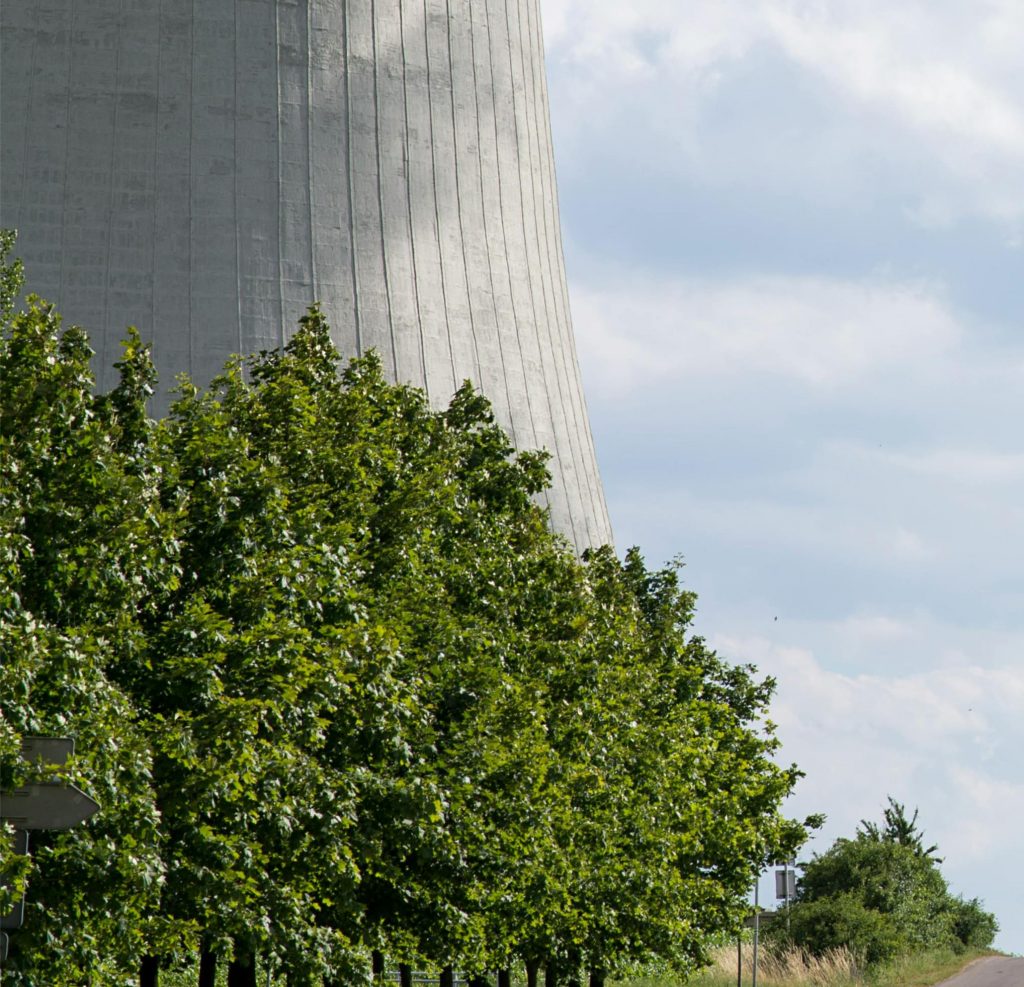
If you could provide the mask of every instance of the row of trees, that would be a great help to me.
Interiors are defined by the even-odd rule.
[[[555,981],[655,958],[685,968],[702,962],[708,942],[740,921],[751,879],[765,861],[790,854],[806,834],[778,811],[799,773],[773,763],[776,742],[764,717],[773,684],[722,660],[690,631],[695,597],[680,586],[676,568],[649,571],[635,550],[621,561],[606,547],[580,560],[549,528],[536,500],[548,481],[543,454],[514,452],[483,399],[467,385],[438,413],[417,389],[387,384],[373,355],[340,367],[323,318],[313,309],[285,349],[231,364],[207,391],[183,381],[169,418],[155,423],[145,414],[155,377],[145,347],[129,332],[112,393],[95,395],[87,337],[36,298],[16,312],[21,270],[4,263],[0,279],[0,755],[7,787],[29,777],[16,752],[24,734],[72,735],[78,744],[66,776],[100,801],[103,812],[75,832],[38,836],[32,860],[16,860],[0,839],[0,871],[8,873],[0,911],[27,887],[27,917],[3,976],[8,985],[157,984],[160,970],[200,953],[200,984],[211,985],[218,959],[228,963],[233,984],[253,984],[256,956],[296,985],[360,983],[376,950],[404,963],[481,971],[521,963]]]
[[[903,805],[890,798],[881,823],[863,820],[853,839],[839,839],[826,851],[805,865],[798,900],[792,909],[788,929],[778,925],[775,936],[816,954],[844,946],[869,963],[883,962],[899,954],[946,948],[959,953],[967,949],[989,947],[999,929],[994,915],[985,911],[980,901],[953,895],[941,873],[935,845],[926,846],[917,822],[917,810],[909,818]]]

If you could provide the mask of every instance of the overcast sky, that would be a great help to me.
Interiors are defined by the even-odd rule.
[[[542,0],[563,221],[577,338],[596,442],[619,550],[636,543],[653,565],[683,554],[687,584],[700,594],[698,629],[725,655],[779,679],[773,712],[788,759],[807,771],[790,812],[827,811],[830,823],[810,848],[821,851],[864,818],[879,818],[888,794],[914,807],[955,891],[983,898],[1001,921],[1000,947],[1024,952],[1024,580],[1024,293],[1019,272],[1024,255],[1024,4],[1013,0],[631,0]]]

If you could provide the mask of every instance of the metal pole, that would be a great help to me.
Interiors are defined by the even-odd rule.
[[[754,898],[754,926],[753,949],[752,972],[752,987],[757,987],[758,959],[759,929],[759,879],[760,875],[758,875],[758,879],[755,883]]]
[[[786,928],[788,934],[790,930],[790,889],[789,874],[790,860],[787,858],[784,863],[784,875],[786,922]]]

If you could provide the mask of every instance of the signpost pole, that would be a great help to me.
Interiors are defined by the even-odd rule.
[[[758,879],[755,883],[754,896],[754,923],[753,946],[752,973],[752,987],[757,987],[758,959],[759,933],[760,918],[759,911],[759,885],[760,873]]]
[[[791,861],[787,858],[784,864],[785,896],[786,924],[787,934],[790,930],[790,885],[789,870]]]

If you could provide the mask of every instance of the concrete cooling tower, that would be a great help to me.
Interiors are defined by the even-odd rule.
[[[101,387],[108,387],[126,325],[135,324],[150,342],[164,384],[183,370],[205,384],[231,354],[279,347],[312,301],[321,302],[344,357],[377,349],[390,376],[425,388],[432,402],[442,406],[465,377],[485,392],[518,448],[548,448],[555,484],[549,500],[555,525],[580,547],[612,541],[577,364],[564,273],[537,0],[0,0],[0,226],[16,228],[31,287],[92,335]]]

